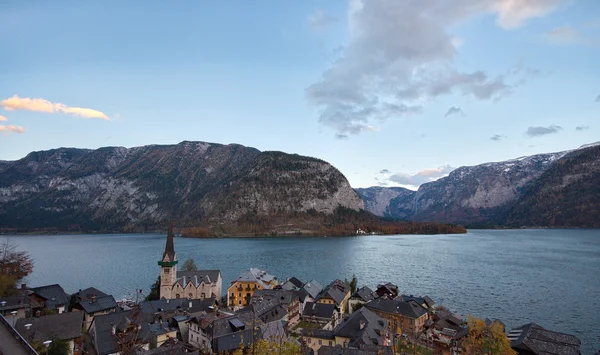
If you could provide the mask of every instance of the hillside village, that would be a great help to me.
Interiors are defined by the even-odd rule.
[[[165,249],[160,262],[160,285],[158,299],[145,301],[141,291],[137,300],[119,300],[91,286],[70,295],[58,284],[33,287],[22,285],[15,296],[0,298],[0,349],[13,349],[5,355],[32,354],[153,354],[239,354],[260,353],[329,355],[458,354],[481,354],[473,340],[489,337],[496,346],[504,341],[507,345],[506,351],[497,354],[580,354],[580,340],[574,336],[552,331],[532,322],[509,330],[500,320],[466,318],[445,308],[426,295],[418,296],[403,293],[399,287],[391,282],[379,284],[374,290],[366,286],[358,287],[356,278],[351,281],[335,280],[324,286],[315,280],[303,281],[295,276],[280,280],[266,271],[252,268],[243,272],[223,288],[220,270],[179,270],[172,229],[169,228]],[[483,349],[490,344],[483,342]]]

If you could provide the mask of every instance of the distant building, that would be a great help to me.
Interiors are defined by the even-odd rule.
[[[375,292],[378,298],[379,297],[386,297],[392,299],[397,297],[399,293],[399,291],[398,286],[389,282],[387,283],[378,285]]]
[[[348,302],[350,298],[350,294],[351,290],[349,285],[339,280],[334,280],[322,291],[316,299],[318,303],[334,304],[339,308],[341,315],[348,313]]]
[[[258,290],[273,289],[278,283],[277,278],[274,276],[267,273],[266,271],[255,268],[251,268],[250,270],[243,273],[235,280],[231,282],[231,286],[228,288],[227,295],[227,303],[230,308],[237,309],[244,307],[250,304],[250,301],[255,291]]]
[[[379,298],[364,305],[364,307],[368,308],[389,321],[390,330],[399,334],[405,333],[414,334],[421,332],[424,328],[425,322],[429,319],[429,315],[426,309],[416,301],[405,302],[397,299]]]
[[[548,330],[535,323],[529,323],[511,330],[508,335],[511,347],[520,355],[543,355],[550,354],[573,355],[580,355],[580,351],[581,341],[575,336],[563,333]]]
[[[174,247],[172,225],[169,226],[166,245],[162,260],[157,263],[161,268],[161,278],[160,297],[167,299],[176,299],[180,298],[197,299],[213,298],[220,299],[221,295],[222,280],[220,270],[177,271],[177,266],[178,262]]]
[[[41,306],[41,308],[55,311],[59,314],[65,312],[67,307],[69,303],[69,297],[62,287],[57,284],[52,284],[54,285],[49,285],[32,288],[30,288],[31,293],[30,297],[34,300],[33,301]]]
[[[333,329],[338,323],[340,316],[337,306],[334,304],[317,303],[311,302],[307,302],[306,306],[305,306],[301,317],[303,321],[311,323],[318,324],[320,328],[324,328]]]
[[[312,300],[315,300],[323,290],[323,286],[316,280],[312,280],[303,285],[302,290],[306,291],[309,296]]]

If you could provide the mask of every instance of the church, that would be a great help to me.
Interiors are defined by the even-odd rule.
[[[197,299],[203,299],[213,297],[220,301],[221,295],[222,280],[220,270],[177,271],[177,266],[178,262],[174,247],[172,224],[169,224],[166,245],[162,260],[157,263],[161,268],[160,280],[161,278],[160,295],[160,299],[176,299],[180,298]]]

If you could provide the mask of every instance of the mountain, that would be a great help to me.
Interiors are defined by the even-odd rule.
[[[262,216],[283,215],[306,213],[332,215],[339,207],[358,212],[364,208],[363,200],[354,192],[347,180],[336,168],[319,159],[278,152],[265,152],[235,144],[225,145],[188,141],[175,145],[154,145],[131,148],[107,147],[96,150],[65,148],[30,153],[25,158],[15,161],[0,161],[0,226],[6,229],[39,229],[111,231],[155,230],[164,228],[168,219],[172,219],[182,226],[225,227]]]
[[[407,192],[397,195],[397,188],[374,187],[357,191],[365,201],[365,208],[377,215],[407,220],[458,223],[470,226],[514,226],[583,227],[595,227],[600,225],[597,219],[600,203],[600,145],[594,144],[574,150],[555,153],[535,155],[501,162],[488,163],[470,167],[461,167],[451,172],[448,176],[435,181],[421,185],[414,194]],[[403,206],[399,210],[396,206]]]

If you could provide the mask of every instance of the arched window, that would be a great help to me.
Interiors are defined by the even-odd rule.
[[[176,294],[176,298],[180,298],[180,294]]]
[[[193,297],[192,293],[189,293],[188,296],[189,299],[192,299]]]

